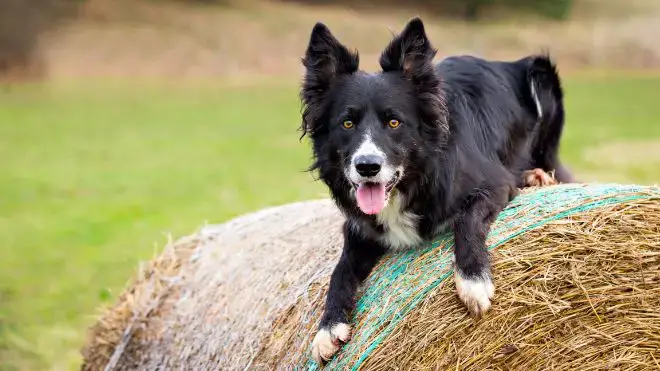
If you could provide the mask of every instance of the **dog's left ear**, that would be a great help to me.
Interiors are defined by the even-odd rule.
[[[357,71],[359,62],[359,58],[357,52],[350,50],[345,46],[334,36],[326,25],[318,21],[312,29],[308,46],[302,62],[306,69],[308,75],[314,75],[321,78],[328,79],[324,82],[330,83],[332,79],[341,74],[349,74]]]
[[[392,40],[382,53],[380,59],[380,66],[384,72],[395,71],[402,71],[404,75],[410,78],[414,78],[422,74],[427,72],[437,51],[432,46],[426,34],[423,22],[419,17],[415,17],[408,22],[401,33]]]
[[[328,92],[339,77],[354,73],[358,70],[359,60],[358,52],[350,50],[336,38],[325,24],[317,22],[312,30],[308,46],[302,62],[306,70],[300,95],[305,106],[301,128],[303,136],[308,133],[313,133],[320,127],[319,120],[324,108]]]

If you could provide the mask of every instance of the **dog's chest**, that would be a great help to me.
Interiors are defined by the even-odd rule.
[[[381,237],[381,242],[393,249],[404,249],[414,247],[421,243],[422,239],[418,232],[419,216],[407,211],[403,211],[401,207],[401,203],[398,195],[393,195],[391,202],[382,212],[377,215],[377,221],[385,228]]]

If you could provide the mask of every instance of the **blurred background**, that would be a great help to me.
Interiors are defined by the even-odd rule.
[[[101,305],[111,304],[141,262],[154,256],[170,238],[190,233],[206,223],[215,223],[269,205],[326,196],[325,187],[304,171],[311,157],[307,141],[299,142],[300,105],[297,94],[302,71],[300,63],[313,23],[324,21],[340,40],[360,50],[363,69],[375,70],[380,51],[411,16],[422,15],[439,56],[464,53],[499,59],[516,59],[528,53],[549,50],[558,62],[566,90],[567,126],[562,148],[563,159],[581,181],[656,183],[660,177],[660,0],[439,0],[433,1],[293,0],[0,0],[0,370],[76,370],[85,332]]]

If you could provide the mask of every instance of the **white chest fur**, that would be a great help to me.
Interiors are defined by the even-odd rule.
[[[388,204],[377,216],[378,222],[384,226],[385,231],[381,238],[381,242],[393,249],[403,249],[415,247],[421,243],[422,239],[417,232],[418,216],[412,213],[401,210],[401,201],[397,193],[392,194]]]

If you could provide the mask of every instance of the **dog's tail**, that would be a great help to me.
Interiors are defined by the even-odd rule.
[[[536,112],[538,120],[535,129],[532,153],[533,166],[548,171],[554,171],[556,179],[561,182],[572,182],[572,176],[560,163],[558,157],[559,146],[565,119],[565,115],[561,82],[556,66],[547,54],[528,57],[527,80],[529,88],[529,97],[532,104],[531,111]]]

